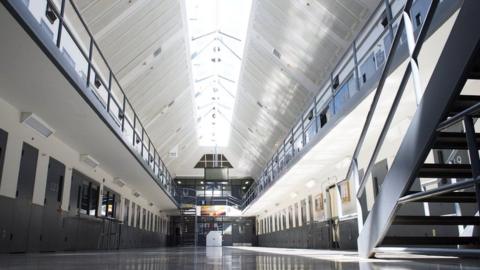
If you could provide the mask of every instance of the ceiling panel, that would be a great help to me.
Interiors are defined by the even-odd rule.
[[[234,167],[230,174],[234,176],[257,176],[285,136],[326,79],[333,66],[351,43],[353,38],[381,0],[315,0],[303,1],[281,0],[253,0],[252,8],[233,114],[229,146],[216,149],[229,159]],[[195,129],[197,121],[194,108],[188,33],[184,4],[182,0],[75,0],[77,5],[132,103],[148,133],[173,174],[182,176],[203,175],[202,170],[192,169],[203,154],[214,152],[213,148],[200,147]],[[169,157],[170,150],[175,150],[177,157]]]

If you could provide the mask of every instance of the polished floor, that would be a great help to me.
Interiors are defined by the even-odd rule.
[[[315,269],[328,270],[339,269],[343,270],[410,269],[480,269],[480,259],[462,259],[451,257],[400,256],[396,258],[363,260],[358,258],[354,252],[289,249],[257,248],[170,248],[139,250],[127,250],[115,252],[88,252],[66,253],[25,254],[0,255],[0,269],[32,269],[39,270],[43,269],[56,270],[90,269],[88,270],[107,269],[149,270],[216,269],[299,270],[311,270]]]

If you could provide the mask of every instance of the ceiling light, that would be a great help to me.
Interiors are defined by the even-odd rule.
[[[182,184],[182,182],[181,181],[177,181],[178,184]]]
[[[244,186],[241,188],[244,190],[247,188]]]
[[[95,168],[99,166],[99,162],[94,159],[94,158],[89,155],[83,154],[84,155],[80,155],[80,160],[89,166],[94,169]]]
[[[126,185],[126,184],[123,180],[123,179],[117,177],[117,179],[116,177],[113,181],[113,183],[119,186],[120,187],[122,187]]]
[[[55,132],[55,130],[46,124],[41,118],[34,114],[30,112],[22,112],[21,114],[21,118],[20,122],[31,128],[32,128],[42,135],[47,138]]]
[[[307,182],[305,186],[308,188],[312,188],[315,184],[315,181],[313,180],[311,180]]]
[[[292,199],[297,197],[299,195],[297,193],[293,192],[290,194],[290,196]]]
[[[249,181],[246,181],[245,184],[248,185],[249,183]]]

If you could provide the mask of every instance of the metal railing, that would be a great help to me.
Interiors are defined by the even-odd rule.
[[[388,58],[368,112],[361,134],[352,156],[352,160],[347,174],[346,179],[354,179],[356,192],[359,232],[363,225],[363,212],[367,209],[363,209],[361,202],[370,173],[375,163],[381,148],[384,144],[386,137],[398,108],[408,82],[411,76],[413,83],[413,88],[415,92],[416,103],[418,104],[422,96],[423,92],[420,83],[420,76],[417,59],[438,6],[439,0],[432,0],[429,6],[423,23],[416,38],[410,16],[410,11],[414,0],[407,0],[406,4],[402,11],[402,17],[393,42]],[[392,93],[394,97],[387,115],[385,119],[379,120],[383,125],[377,138],[375,139],[373,151],[368,156],[367,162],[365,167],[359,166],[358,162],[359,156],[365,145],[367,134],[372,126],[372,120],[375,114],[379,112],[377,109],[381,99],[386,81],[389,76],[389,71],[392,67],[393,60],[399,47],[401,37],[405,32],[409,54],[408,63],[398,87]],[[361,177],[358,169],[365,169]]]
[[[288,166],[295,156],[299,155],[305,147],[316,137],[323,133],[322,131],[333,116],[343,113],[346,109],[351,109],[349,102],[361,93],[375,88],[375,84],[379,82],[379,77],[383,72],[395,32],[404,16],[403,11],[405,0],[384,0],[375,10],[369,20],[356,37],[349,49],[343,56],[331,73],[330,80],[327,80],[311,104],[296,123],[267,164],[258,180],[254,182],[245,195],[242,209],[244,209],[278,179],[284,171],[288,170]],[[417,33],[425,21],[421,19],[414,27],[414,31]],[[400,42],[403,47],[407,47],[407,40],[403,36]],[[425,1],[417,0],[415,4],[420,5]]]
[[[111,117],[105,122],[114,123],[111,127],[116,131],[117,135],[124,143],[161,188],[167,192],[172,198],[176,199],[176,186],[168,170],[151,140],[132,105],[98,45],[73,0],[54,0],[18,1],[10,0],[9,4],[17,10],[28,10],[29,14],[39,25],[35,26],[37,30],[42,30],[35,33],[51,40],[62,54],[69,65],[77,74],[84,85],[80,85],[83,91],[84,87],[93,93],[97,100],[91,102],[102,105],[95,108],[100,107],[107,115],[102,113],[105,118]],[[25,16],[24,11],[21,16]]]
[[[242,205],[242,199],[229,195],[212,196],[204,195],[200,195],[202,196],[197,195],[197,191],[195,188],[181,187],[177,187],[177,191],[176,193],[178,198],[178,202],[182,205],[182,204],[187,205],[205,205],[203,204],[212,205],[221,205],[230,206],[238,208]]]

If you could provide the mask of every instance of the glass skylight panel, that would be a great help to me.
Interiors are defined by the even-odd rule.
[[[227,146],[229,141],[233,111],[238,84],[246,35],[251,7],[251,0],[186,0],[186,8],[190,39],[190,48],[192,65],[194,92],[194,101],[197,123],[197,135],[200,146]]]

